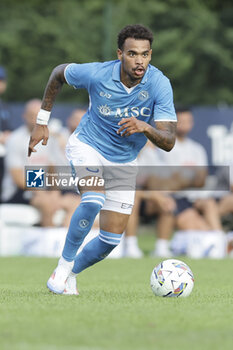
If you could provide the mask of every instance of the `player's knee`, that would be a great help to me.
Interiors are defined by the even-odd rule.
[[[82,197],[80,205],[81,207],[85,208],[85,211],[96,216],[99,212],[103,206],[105,201],[105,196],[103,193],[91,192],[87,192],[83,194]]]

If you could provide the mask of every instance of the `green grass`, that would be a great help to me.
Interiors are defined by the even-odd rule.
[[[78,281],[80,296],[62,296],[50,294],[46,288],[46,282],[57,261],[53,259],[25,258],[0,258],[0,350],[7,350],[104,350],[135,350],[202,349],[206,350],[221,349],[233,349],[233,288],[232,267],[233,261],[229,259],[219,261],[211,260],[190,260],[182,258],[192,269],[195,276],[195,287],[189,298],[162,298],[156,297],[152,294],[149,281],[152,269],[160,260],[147,257],[139,260],[122,259],[118,260],[106,260],[80,274]]]

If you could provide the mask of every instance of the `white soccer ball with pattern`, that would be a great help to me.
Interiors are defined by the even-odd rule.
[[[192,291],[194,284],[194,277],[192,272],[188,265],[183,262],[179,260],[169,259],[162,262],[155,267],[152,272],[150,280],[151,286],[153,292],[156,296],[169,297],[185,297],[189,296]]]

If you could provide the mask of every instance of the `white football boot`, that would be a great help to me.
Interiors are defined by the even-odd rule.
[[[75,274],[71,272],[67,279],[65,284],[65,288],[62,294],[67,295],[79,295],[79,293],[77,287],[76,276]]]
[[[63,258],[61,257],[60,259],[57,267],[52,274],[47,283],[47,286],[50,291],[56,294],[62,294],[64,291],[66,286],[66,282],[75,262],[68,262]]]

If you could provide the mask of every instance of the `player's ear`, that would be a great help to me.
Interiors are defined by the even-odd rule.
[[[152,50],[151,48],[149,52],[150,56],[150,60],[151,62],[152,54]]]
[[[117,51],[117,55],[119,60],[122,60],[122,50],[118,49]]]

